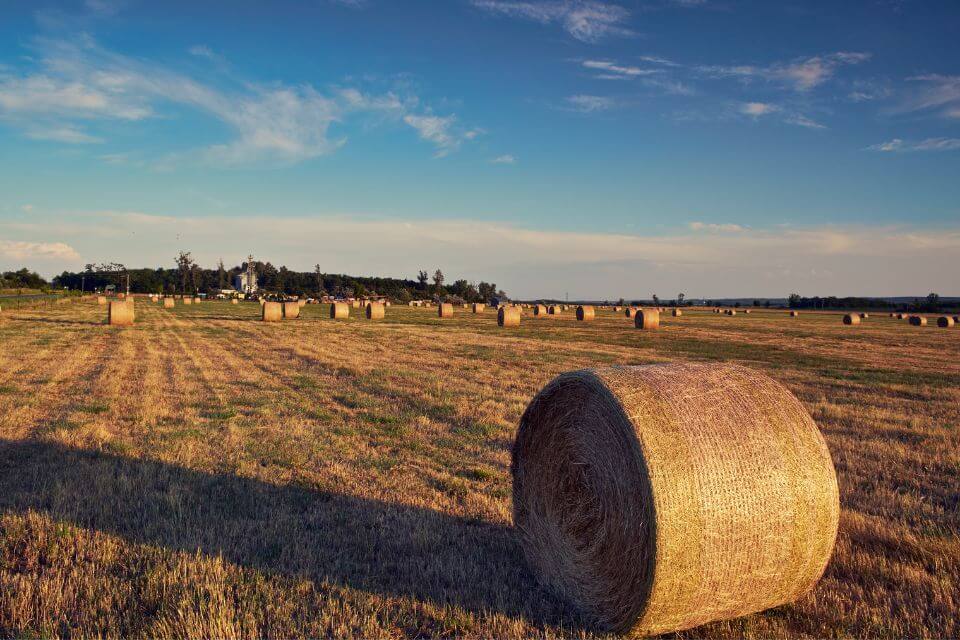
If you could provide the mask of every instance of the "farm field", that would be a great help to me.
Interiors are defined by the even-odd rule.
[[[210,302],[170,310],[138,298],[136,325],[124,329],[103,325],[106,308],[84,302],[0,314],[0,636],[277,637],[305,636],[464,637],[595,636],[569,608],[539,587],[525,565],[511,529],[510,449],[519,417],[534,394],[560,372],[603,364],[640,364],[681,360],[737,362],[769,373],[799,397],[826,436],[838,473],[842,509],[837,547],[826,574],[814,591],[792,605],[678,634],[685,638],[958,637],[960,601],[960,328],[915,327],[878,313],[854,328],[841,325],[840,314],[764,311],[728,316],[693,310],[676,319],[663,313],[660,331],[638,331],[624,315],[602,310],[591,323],[576,322],[572,309],[558,317],[524,315],[519,328],[497,328],[495,309],[476,315],[458,307],[452,319],[437,319],[436,310],[392,306],[382,321],[327,318],[327,305],[307,305],[295,321],[259,323],[260,305]]]

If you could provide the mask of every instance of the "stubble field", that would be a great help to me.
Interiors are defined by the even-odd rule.
[[[551,378],[564,371],[602,364],[640,364],[678,360],[735,361],[766,372],[789,387],[806,406],[827,438],[839,477],[842,510],[837,548],[825,576],[813,592],[790,606],[685,632],[683,637],[958,637],[960,628],[960,328],[910,327],[905,321],[873,316],[858,327],[844,327],[836,314],[765,312],[730,317],[695,311],[664,319],[660,332],[638,332],[623,315],[602,311],[593,323],[577,323],[571,310],[560,317],[524,317],[519,329],[498,329],[494,310],[478,316],[457,308],[453,320],[439,320],[435,310],[391,306],[384,321],[329,320],[326,306],[305,306],[300,319],[276,324],[258,322],[260,305],[212,303],[167,310],[140,299],[135,326],[123,329],[104,326],[105,309],[89,301],[0,315],[0,636],[279,637],[301,636],[464,637],[593,636],[573,611],[539,588],[524,563],[511,528],[509,453],[517,423],[528,401]]]

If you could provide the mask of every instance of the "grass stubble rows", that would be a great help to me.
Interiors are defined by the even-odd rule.
[[[138,300],[136,326],[121,329],[104,326],[104,308],[88,302],[7,313],[0,318],[0,636],[285,637],[295,636],[458,637],[595,636],[573,611],[539,588],[524,563],[511,528],[509,452],[517,422],[529,399],[559,372],[602,364],[637,364],[677,360],[736,361],[767,372],[787,385],[809,409],[828,441],[839,477],[842,509],[838,544],[825,576],[814,591],[790,606],[677,634],[686,637],[957,637],[960,625],[960,329],[916,328],[886,317],[871,318],[858,327],[844,327],[836,314],[757,312],[730,317],[695,311],[664,319],[660,332],[640,332],[621,314],[601,311],[592,323],[577,323],[572,315],[523,318],[520,328],[498,329],[495,310],[440,319],[434,310],[391,307],[383,321],[329,320],[326,306],[306,306],[298,321],[259,323],[259,304],[206,303],[169,310]]]

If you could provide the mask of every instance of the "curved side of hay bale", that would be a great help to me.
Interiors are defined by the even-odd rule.
[[[175,306],[175,300],[174,298],[170,298],[169,297],[163,299],[163,307],[166,308],[174,308]]]
[[[134,324],[135,318],[135,313],[134,306],[131,302],[123,300],[116,300],[110,302],[108,309],[108,324],[114,326],[129,326]]]
[[[329,314],[331,319],[345,319],[349,317],[350,307],[347,303],[340,302],[342,303],[331,303]]]
[[[498,310],[497,321],[499,327],[510,327],[519,326],[521,319],[521,312],[520,308],[514,307],[502,307]]]
[[[937,321],[937,326],[941,328],[949,328],[955,326],[955,319],[949,316],[940,316]]]
[[[546,386],[532,401],[522,417],[512,454],[514,520],[526,558],[541,580],[575,604],[602,629],[648,635],[677,631],[782,605],[809,591],[823,573],[833,550],[840,513],[835,471],[825,441],[800,402],[782,385],[762,374],[736,365],[692,363],[604,368],[564,373]]]
[[[634,318],[637,312],[638,311],[634,308],[630,307],[626,307],[624,310],[624,314],[626,318]]]
[[[301,307],[298,302],[294,301],[290,301],[282,303],[284,318],[289,319],[297,319],[299,316]]]
[[[912,315],[909,319],[910,325],[915,326],[926,326],[928,322],[926,317],[917,315]]]
[[[472,312],[475,314],[484,312],[485,308],[485,304],[479,303],[474,303],[472,306]]]
[[[737,315],[737,311],[734,309],[729,309],[725,311],[725,314],[731,316]]]
[[[683,311],[677,308],[675,308],[672,310],[672,314],[675,318],[683,315]]]
[[[383,319],[385,316],[385,306],[380,303],[369,303],[366,307],[365,312],[366,318],[372,320]]]
[[[262,306],[262,321],[267,322],[280,322],[283,318],[283,306],[280,302],[265,301]]]
[[[595,311],[593,307],[588,305],[582,305],[577,307],[576,312],[576,319],[579,321],[591,321],[595,319]]]
[[[234,305],[240,304],[237,298],[232,298],[231,300],[231,304]]]
[[[536,304],[533,309],[534,316],[547,315],[547,306],[540,304]]]
[[[450,303],[442,303],[438,305],[438,318],[453,318],[453,305]]]
[[[552,305],[547,308],[548,315],[560,315],[562,312],[562,307],[559,305]]]
[[[843,325],[859,325],[861,322],[861,316],[857,314],[845,314],[843,317]]]
[[[654,309],[639,309],[635,314],[634,319],[635,327],[639,329],[648,330],[655,330],[659,328],[660,324],[660,314],[658,310]]]

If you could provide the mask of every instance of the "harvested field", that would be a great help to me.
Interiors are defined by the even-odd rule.
[[[505,332],[492,314],[460,313],[442,320],[435,309],[397,306],[379,323],[352,316],[331,321],[328,306],[306,305],[297,322],[263,323],[259,304],[139,305],[133,327],[108,327],[96,299],[3,313],[0,330],[0,636],[321,636],[594,637],[576,613],[534,583],[511,526],[510,448],[521,415],[534,394],[561,372],[600,365],[688,361],[741,363],[785,383],[813,416],[828,442],[838,475],[841,509],[837,547],[821,583],[794,604],[678,634],[682,637],[958,637],[960,629],[960,329],[917,326],[876,314],[851,331],[840,314],[755,310],[731,317],[687,307],[679,318],[662,314],[658,331],[637,331],[625,313],[598,309],[594,322],[577,322],[572,313],[526,318]]]

